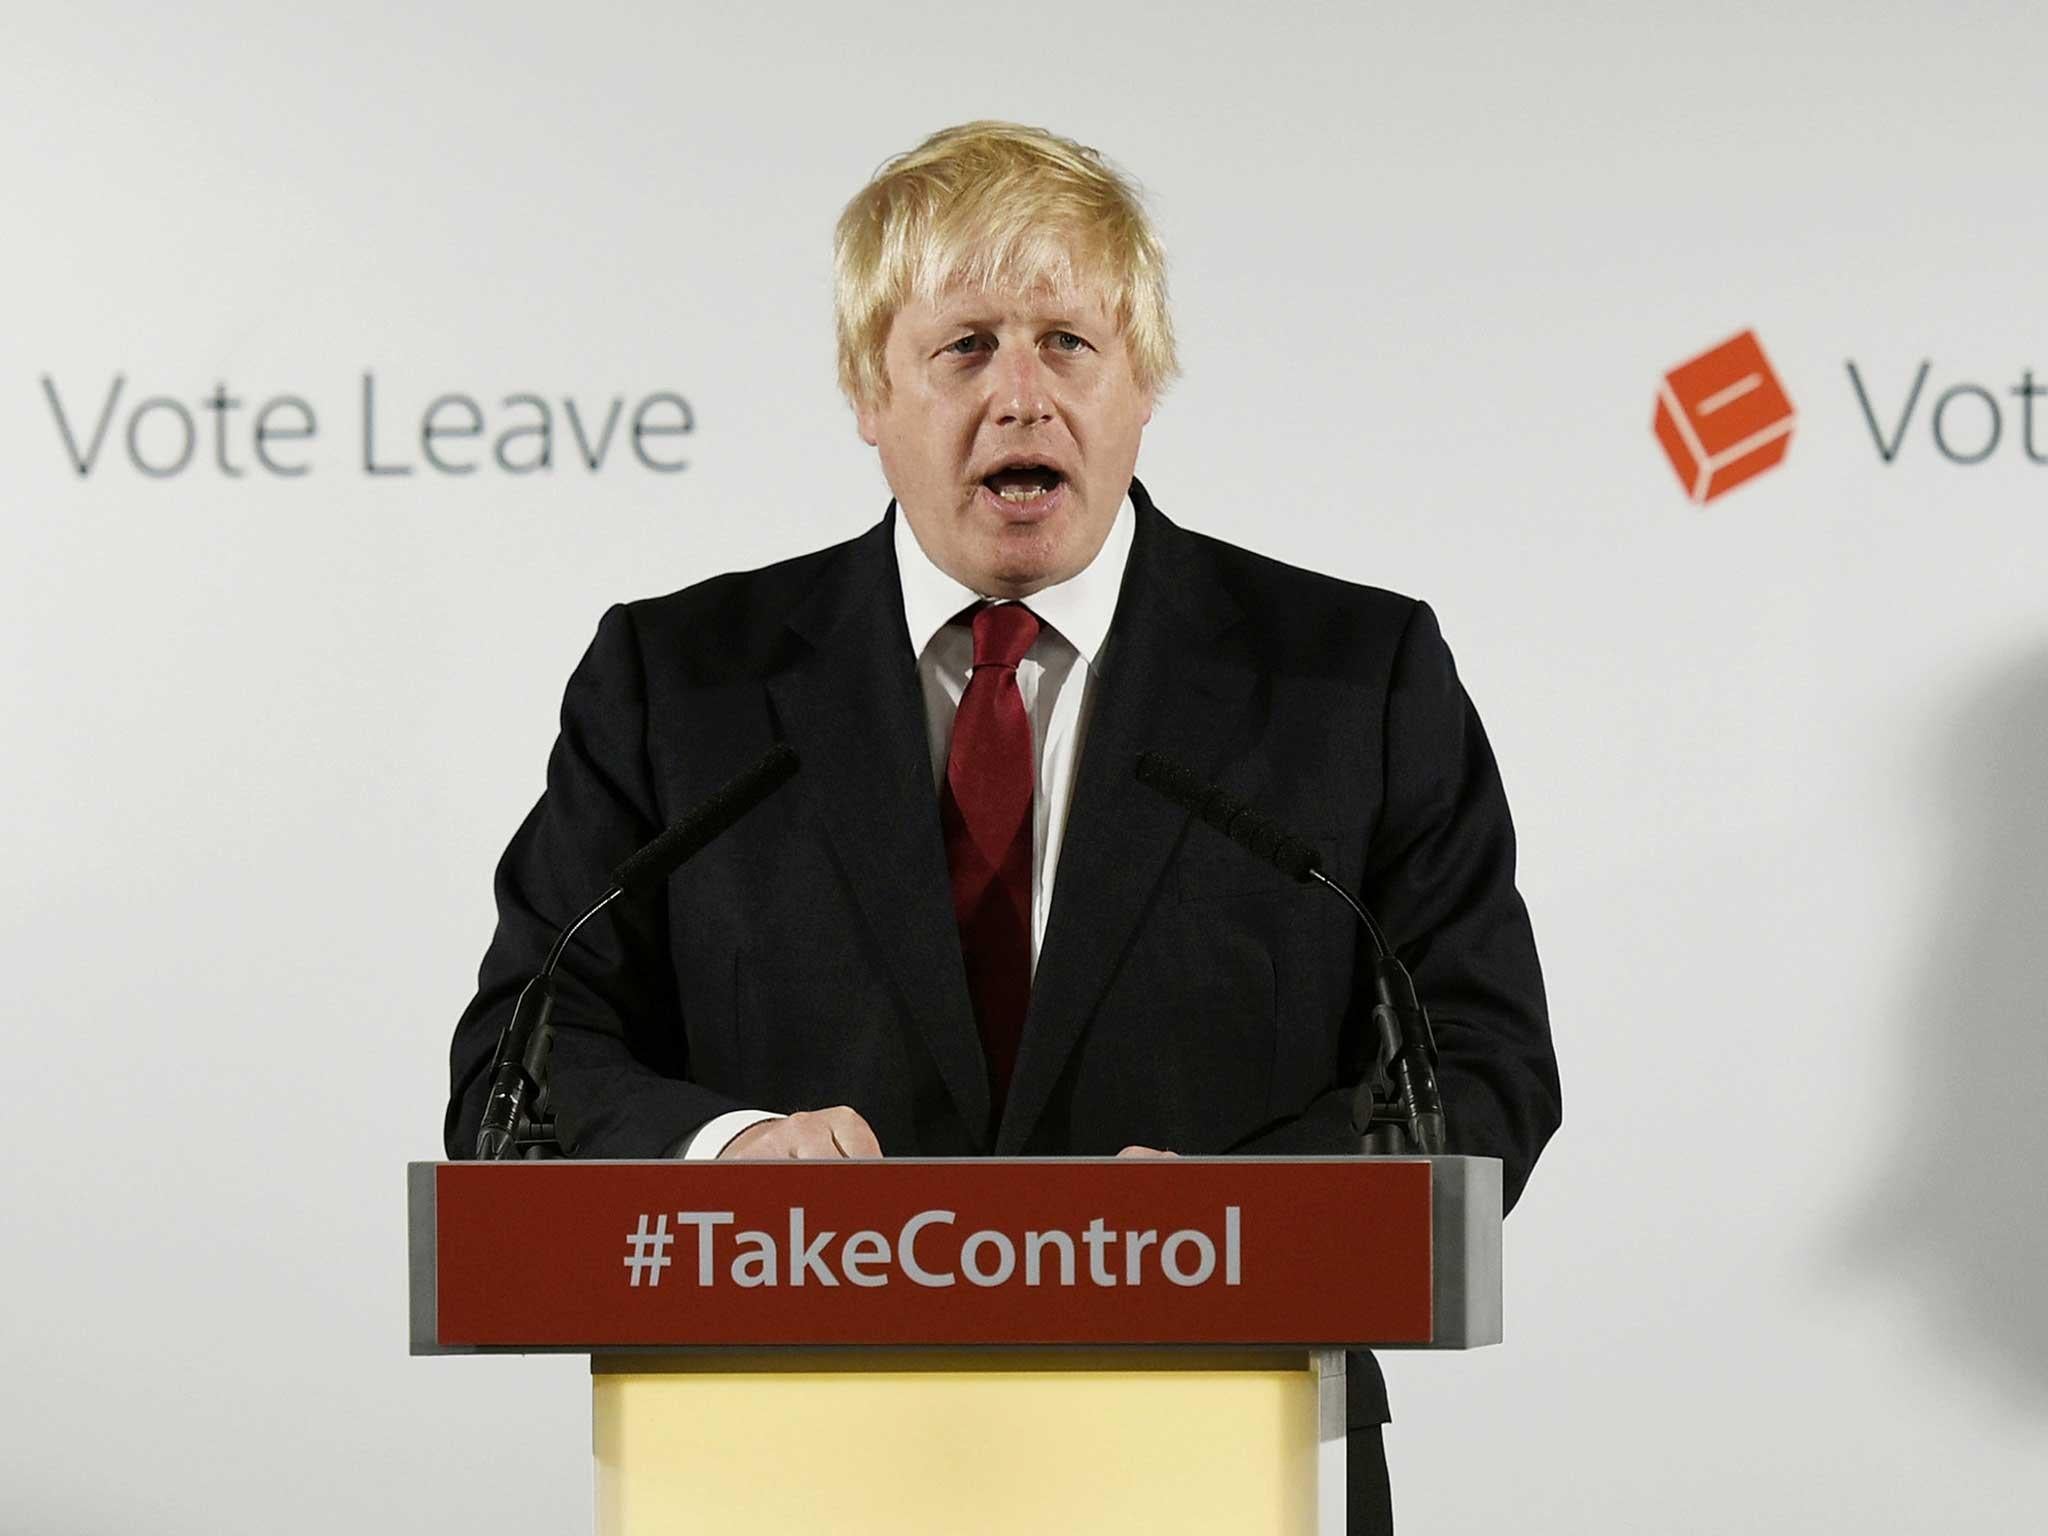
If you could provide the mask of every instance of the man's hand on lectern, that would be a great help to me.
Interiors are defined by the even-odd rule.
[[[750,1126],[733,1138],[719,1154],[720,1160],[879,1158],[884,1156],[872,1128],[856,1110],[844,1105],[815,1111],[802,1112]]]
[[[1174,1158],[1179,1155],[1172,1151],[1134,1144],[1125,1147],[1116,1155],[1120,1158]]]

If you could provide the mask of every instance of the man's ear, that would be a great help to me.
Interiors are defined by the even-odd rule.
[[[863,441],[870,447],[878,446],[879,428],[879,411],[871,402],[854,406],[858,431]]]

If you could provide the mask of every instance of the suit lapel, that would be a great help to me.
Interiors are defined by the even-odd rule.
[[[1055,880],[1053,901],[1016,1068],[994,1151],[1015,1156],[1026,1144],[1115,969],[1187,825],[1189,816],[1135,779],[1135,758],[1154,750],[1204,773],[1211,767],[1256,682],[1255,670],[1223,640],[1238,618],[1238,607],[1216,581],[1195,540],[1162,517],[1134,481],[1138,527],[1095,693]]]
[[[975,1142],[987,1145],[990,1105],[984,1062],[965,977],[928,752],[926,727],[895,565],[891,516],[847,548],[846,559],[820,582],[789,622],[810,647],[809,654],[767,684],[784,738],[799,753],[803,766],[799,783],[822,823],[880,956]]]

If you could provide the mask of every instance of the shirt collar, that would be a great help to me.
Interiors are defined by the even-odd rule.
[[[1068,580],[1041,590],[1025,600],[1034,613],[1066,639],[1094,670],[1114,614],[1135,532],[1135,511],[1128,495],[1119,507],[1101,550],[1090,564]],[[914,653],[921,657],[933,638],[964,608],[984,598],[937,567],[925,553],[897,507],[893,535],[907,627]]]

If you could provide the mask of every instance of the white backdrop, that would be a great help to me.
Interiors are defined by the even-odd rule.
[[[606,604],[849,536],[887,496],[832,384],[827,253],[836,210],[881,159],[941,125],[981,115],[1037,121],[1101,147],[1146,185],[1169,249],[1188,376],[1155,417],[1139,467],[1172,516],[1267,553],[1431,599],[1492,734],[1515,809],[1565,1081],[1566,1123],[1509,1226],[1509,1342],[1469,1356],[1389,1358],[1397,1508],[1407,1533],[2018,1529],[2038,1519],[2048,1436],[2044,1094],[2048,1096],[2048,478],[2022,434],[2021,370],[2048,370],[2038,105],[2048,20],[2034,4],[1179,6],[1100,0],[1075,12],[923,5],[54,5],[7,19],[0,428],[7,991],[0,1530],[22,1534],[588,1528],[587,1401],[578,1360],[406,1358],[402,1163],[437,1155],[447,1039],[491,927],[490,868],[539,787],[561,685]],[[1788,463],[1703,508],[1689,505],[1648,428],[1663,371],[1753,325],[1800,413]],[[419,456],[420,412],[459,389],[501,429],[517,391],[557,401],[553,472],[439,474]],[[682,473],[644,470],[620,436],[596,474],[577,461],[559,401],[575,396],[587,426],[657,390],[690,402]],[[124,442],[131,408],[157,394],[183,401],[200,434],[181,474],[138,474]],[[1984,463],[1952,463],[1929,432],[1936,395],[1962,382],[1991,390],[2005,430]],[[212,430],[246,470],[257,406],[303,396],[319,432],[270,451],[307,474],[222,473]],[[1895,460],[1879,455],[1844,366],[1854,360],[1888,435],[1923,359],[1932,369]],[[43,378],[84,446],[117,375],[123,391],[90,474],[73,468]],[[378,451],[412,475],[363,472],[362,373],[377,375]],[[175,416],[154,408],[136,442],[157,464],[176,457]],[[1952,449],[1982,441],[1983,402],[1962,397],[1944,420]]]

